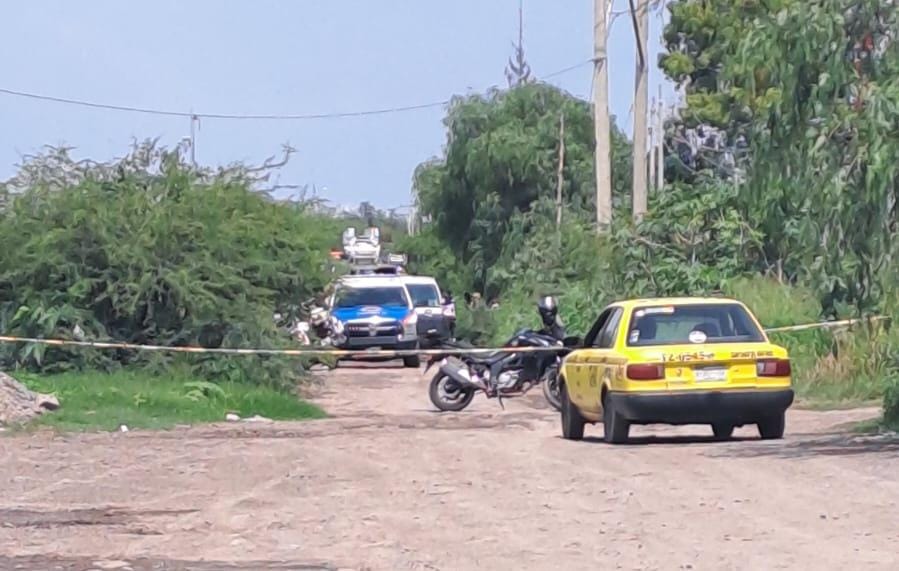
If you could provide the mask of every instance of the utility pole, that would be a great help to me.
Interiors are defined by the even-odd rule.
[[[649,0],[629,0],[630,9],[634,28],[637,50],[635,77],[633,150],[633,217],[635,222],[639,222],[647,212],[647,190],[648,186],[647,153],[648,71],[648,63],[647,42],[649,23]]]
[[[611,140],[608,98],[607,32],[611,5],[611,0],[594,0],[594,85],[593,94],[595,145],[596,213],[597,231],[602,234],[609,230],[612,216],[611,175]]]
[[[190,118],[190,146],[191,162],[194,167],[198,166],[197,165],[196,158],[196,128],[199,121],[199,117],[193,113]]]
[[[560,230],[562,217],[562,202],[563,181],[564,179],[563,174],[565,155],[565,117],[563,112],[560,117],[559,144],[559,154],[557,172],[556,207],[556,227]]]
[[[664,187],[664,170],[665,166],[664,159],[664,155],[665,133],[664,128],[665,110],[662,98],[662,87],[660,84],[659,89],[659,98],[656,119],[656,163],[656,191],[661,192]]]
[[[651,184],[654,184],[656,179],[656,164],[657,152],[656,154],[657,144],[656,122],[658,107],[654,98],[650,106],[650,117],[648,139],[649,137],[649,180]]]

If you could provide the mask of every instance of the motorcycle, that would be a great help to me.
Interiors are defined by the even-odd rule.
[[[314,300],[307,300],[301,304],[302,313],[307,317],[308,326],[315,334],[320,341],[322,345],[329,345],[333,333],[327,310],[323,307],[316,304]]]
[[[538,384],[542,384],[544,396],[553,408],[561,410],[558,376],[562,357],[570,351],[578,339],[574,337],[561,341],[552,336],[525,329],[519,331],[505,343],[503,347],[556,347],[554,351],[516,352],[499,351],[489,355],[473,354],[434,354],[429,358],[425,373],[439,362],[439,367],[429,386],[429,396],[432,403],[441,411],[460,411],[469,406],[476,392],[482,392],[489,398],[497,398],[501,407],[503,398],[523,396]],[[472,345],[462,342],[443,342],[440,347],[446,349],[471,349]]]

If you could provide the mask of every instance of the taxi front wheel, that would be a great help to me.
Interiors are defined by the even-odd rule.
[[[604,438],[605,442],[613,444],[621,444],[628,442],[630,425],[629,421],[622,416],[616,409],[608,397],[603,401],[603,416]]]

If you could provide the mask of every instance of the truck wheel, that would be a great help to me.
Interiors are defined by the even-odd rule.
[[[603,416],[604,438],[605,442],[613,444],[620,444],[628,442],[630,423],[618,413],[608,397],[603,402]]]
[[[404,367],[409,368],[419,368],[421,363],[420,362],[420,355],[413,355],[411,356],[407,356],[403,358]]]
[[[560,378],[559,389],[561,401],[561,412],[562,434],[563,438],[569,440],[583,440],[584,430],[586,422],[570,399],[566,384]]]
[[[758,430],[760,435],[763,440],[776,439],[782,439],[785,429],[785,413],[781,413],[779,414],[761,419],[757,424]]]

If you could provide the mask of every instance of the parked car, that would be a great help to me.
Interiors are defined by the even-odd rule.
[[[561,390],[561,417],[563,438],[575,440],[583,438],[585,424],[603,422],[605,441],[619,444],[628,440],[630,426],[636,424],[711,424],[714,435],[721,439],[729,438],[737,426],[756,424],[762,439],[780,439],[785,431],[785,413],[795,399],[791,384],[791,367],[787,350],[770,342],[757,320],[745,305],[735,300],[720,298],[680,298],[676,299],[637,299],[611,304],[601,313],[579,348],[567,355],[562,363]]]
[[[342,238],[344,258],[354,264],[361,263],[369,263],[374,264],[379,260],[381,255],[380,232],[377,227],[371,227],[364,230],[362,234],[357,237],[355,227],[347,227],[343,233]]]
[[[444,297],[435,279],[431,277],[417,276],[404,276],[400,279],[405,285],[418,317],[418,334],[421,346],[426,347],[433,347],[440,343],[453,338],[455,322],[455,306],[451,299]]]
[[[361,276],[344,278],[338,281],[328,303],[334,346],[345,349],[388,349],[405,350],[418,348],[418,315],[413,305],[408,292],[401,278],[390,276]],[[406,367],[416,367],[420,366],[420,356],[413,355],[402,358]],[[364,353],[360,353],[359,358],[364,358]]]

